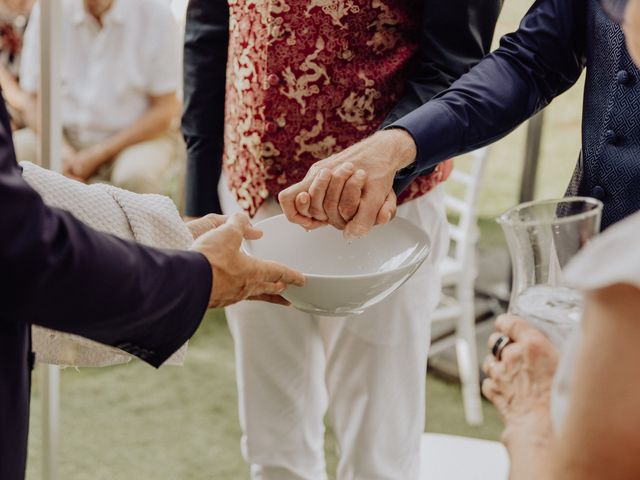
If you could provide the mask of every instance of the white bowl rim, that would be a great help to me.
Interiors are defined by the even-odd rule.
[[[392,222],[397,222],[404,223],[424,237],[425,240],[424,245],[415,255],[413,261],[388,271],[380,272],[375,272],[363,274],[341,275],[313,274],[301,272],[306,279],[330,279],[335,280],[358,279],[367,279],[389,274],[404,268],[409,268],[417,264],[423,263],[431,252],[431,239],[428,233],[418,227],[410,221],[400,217],[396,217]],[[269,223],[286,216],[283,213],[260,221],[255,223],[253,227],[259,230],[261,224]],[[245,254],[252,256],[246,247],[248,241],[243,241],[241,248]],[[320,228],[334,228],[330,226]]]

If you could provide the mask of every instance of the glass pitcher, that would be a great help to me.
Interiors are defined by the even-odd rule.
[[[534,326],[539,329],[560,349],[580,321],[582,314],[582,294],[570,287],[564,282],[563,270],[572,258],[599,232],[603,205],[599,200],[585,197],[570,197],[557,200],[534,201],[519,205],[507,211],[497,219],[505,234],[510,252],[513,271],[513,280],[509,311],[525,318]]]

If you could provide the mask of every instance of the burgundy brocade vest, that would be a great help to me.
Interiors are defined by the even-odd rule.
[[[242,207],[252,216],[268,197],[303,179],[311,165],[347,147],[373,133],[382,123],[402,95],[408,61],[417,48],[419,7],[414,0],[230,0],[230,31],[227,82],[224,168],[229,187]],[[419,178],[402,196],[401,200],[411,199],[426,193],[446,177],[451,164],[438,168],[432,176]]]

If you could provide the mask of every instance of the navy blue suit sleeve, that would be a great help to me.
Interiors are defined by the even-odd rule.
[[[210,213],[222,213],[217,193],[217,187],[221,172],[224,141],[224,109],[226,78],[226,66],[228,51],[229,8],[226,0],[190,0],[187,12],[184,52],[184,94],[185,102],[182,123],[182,130],[187,146],[187,168],[185,214],[198,217]]]
[[[212,279],[211,269],[204,256],[194,252],[166,252],[145,247],[94,231],[64,211],[47,207],[37,193],[26,184],[16,163],[8,117],[2,101],[0,104],[0,322],[35,324],[83,336],[102,343],[122,348],[155,366],[159,366],[191,336],[200,324],[208,303]]]
[[[548,104],[576,82],[585,66],[586,16],[586,3],[582,0],[538,0],[530,9],[516,32],[502,38],[500,48],[484,58],[481,62],[449,88],[421,107],[397,121],[391,126],[408,130],[416,143],[418,152],[414,171],[406,175],[414,176],[444,160],[487,145],[501,138]],[[411,178],[399,179],[407,184]]]

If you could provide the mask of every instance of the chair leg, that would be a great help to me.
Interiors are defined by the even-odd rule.
[[[475,328],[475,315],[473,281],[467,284],[458,286],[458,295],[462,312],[458,320],[456,346],[456,352],[459,372],[462,388],[465,415],[468,425],[479,425],[483,423],[482,403],[479,380],[479,367],[477,351]]]

